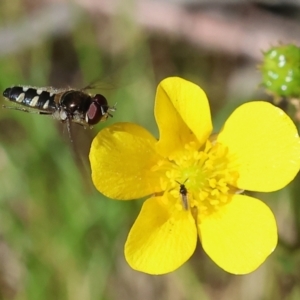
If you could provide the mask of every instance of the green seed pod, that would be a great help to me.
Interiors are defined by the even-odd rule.
[[[271,48],[271,49],[264,53],[264,60],[262,66],[260,67],[262,74],[263,80],[262,85],[269,91],[277,96],[286,97],[300,97],[300,48],[294,45],[290,44],[291,45],[283,45],[276,47]]]

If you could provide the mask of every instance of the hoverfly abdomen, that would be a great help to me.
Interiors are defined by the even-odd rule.
[[[39,88],[35,88],[26,86],[15,86],[8,88],[3,92],[3,96],[10,100],[10,101],[15,102],[20,105],[22,105],[33,109],[37,109],[42,111],[46,111],[53,112],[57,109],[54,99],[55,94]]]

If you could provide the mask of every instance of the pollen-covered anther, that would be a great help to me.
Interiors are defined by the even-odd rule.
[[[162,178],[160,178],[160,185],[162,190],[166,190],[167,188],[168,182]]]
[[[209,179],[209,184],[211,188],[216,188],[217,184],[217,182],[215,178],[211,178],[213,179]]]
[[[194,142],[196,141],[191,141],[193,142],[190,142],[184,145],[184,149],[190,151],[200,148],[199,147],[198,143]]]
[[[220,191],[217,189],[213,189],[210,194],[212,195],[210,196],[214,196],[218,197],[220,195]]]
[[[225,147],[217,143],[212,145],[210,141],[208,141],[204,148],[204,151],[199,151],[197,155],[193,156],[198,158],[198,169],[201,170],[196,177],[195,194],[196,203],[195,204],[198,208],[200,212],[206,211],[208,213],[218,210],[221,206],[229,202],[233,193],[235,192],[231,185],[237,181],[238,175],[236,172],[230,172],[228,169],[228,151]]]
[[[204,201],[206,198],[207,200],[207,198],[209,194],[210,193],[208,193],[205,191],[201,191],[199,194],[199,199],[200,201]]]
[[[223,194],[222,193],[219,197],[220,202],[225,203],[229,202],[228,201],[228,196]]]
[[[229,187],[227,186],[220,186],[219,189],[221,192],[221,193],[225,194],[228,193],[229,189]]]
[[[217,205],[221,202],[218,200],[211,200],[209,201],[211,205]]]

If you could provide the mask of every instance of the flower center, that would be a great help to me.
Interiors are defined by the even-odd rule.
[[[164,190],[172,195],[178,201],[175,203],[181,203],[181,207],[186,210],[196,208],[202,214],[209,214],[219,209],[223,205],[229,202],[233,194],[239,191],[236,187],[236,183],[238,178],[238,173],[232,168],[234,161],[234,157],[229,157],[227,148],[221,144],[207,141],[203,149],[197,150],[195,144],[188,144],[183,151],[169,158],[171,166],[166,173],[166,177],[163,181]]]

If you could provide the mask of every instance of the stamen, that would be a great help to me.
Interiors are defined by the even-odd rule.
[[[196,143],[187,144],[182,152],[173,154],[169,159],[156,165],[152,170],[159,170],[164,174],[161,178],[161,185],[162,189],[173,198],[181,209],[190,210],[196,210],[201,214],[208,214],[219,209],[223,205],[227,203],[231,200],[232,195],[240,191],[235,187],[238,177],[238,173],[232,169],[234,159],[228,156],[228,149],[224,146],[216,142],[207,141],[204,147],[200,150],[196,150]]]

